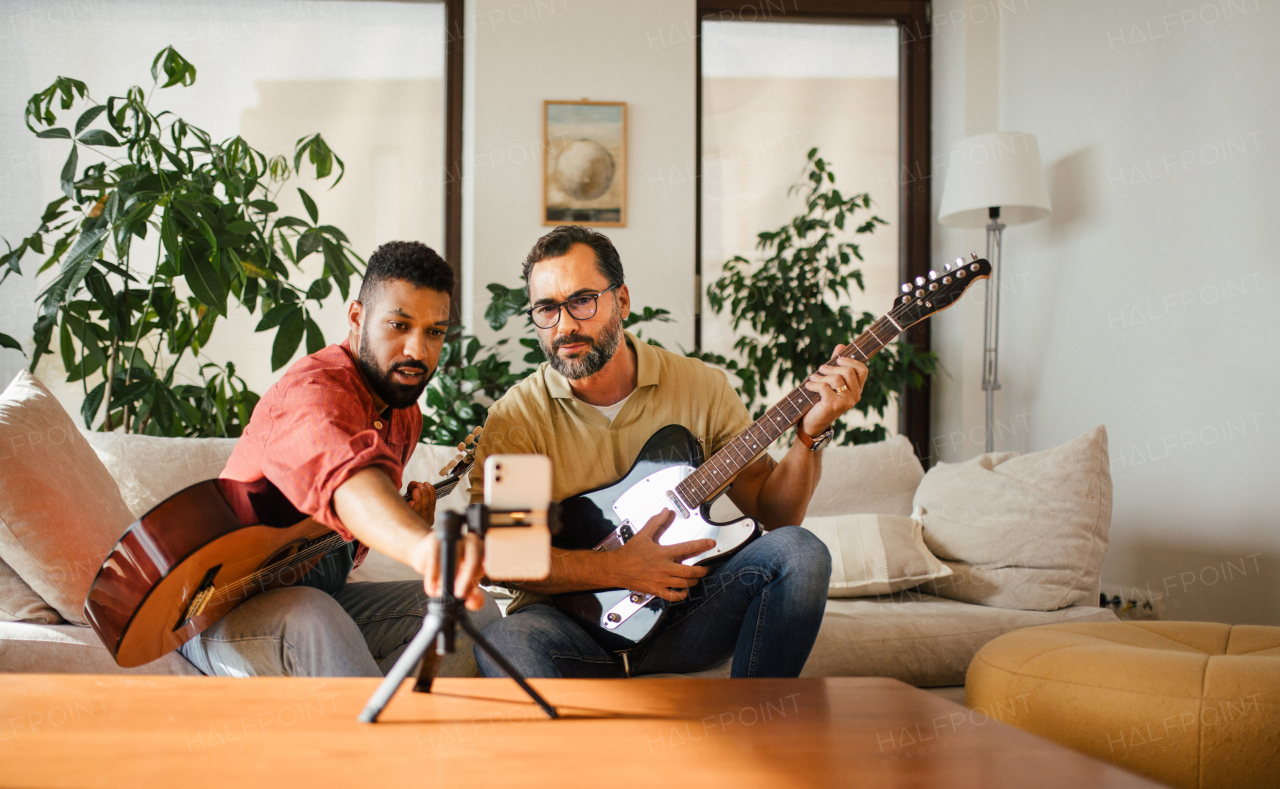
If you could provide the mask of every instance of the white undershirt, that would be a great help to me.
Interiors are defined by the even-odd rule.
[[[631,395],[629,394],[625,397],[613,405],[605,406],[601,406],[585,403],[606,417],[611,423],[622,408]]]

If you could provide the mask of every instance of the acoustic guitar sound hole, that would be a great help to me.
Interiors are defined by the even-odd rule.
[[[305,539],[300,539],[287,544],[273,554],[258,567],[259,576],[258,580],[260,585],[267,586],[280,582],[286,585],[296,583],[305,574],[305,570],[297,566],[298,557],[312,541]]]

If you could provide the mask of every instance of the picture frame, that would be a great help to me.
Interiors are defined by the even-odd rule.
[[[543,150],[542,225],[571,224],[600,227],[626,227],[627,164],[626,157],[627,129],[626,102],[583,101],[543,101]]]

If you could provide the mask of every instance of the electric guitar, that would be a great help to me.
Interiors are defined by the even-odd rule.
[[[324,555],[344,542],[342,536],[298,511],[278,489],[265,478],[249,484],[224,478],[199,482],[170,497],[133,523],[109,553],[91,587],[84,607],[86,618],[120,667],[142,666],[180,647],[248,599],[264,591],[297,583]],[[446,478],[433,486],[438,497],[446,496],[464,479],[474,463],[475,444],[483,429],[478,427],[458,446],[459,454],[439,472]]]
[[[760,526],[751,517],[718,524],[710,519],[710,506],[742,470],[754,463],[776,439],[798,422],[821,397],[800,385],[763,414],[752,425],[704,462],[700,441],[682,425],[667,425],[653,434],[626,475],[616,483],[575,495],[560,503],[561,532],[552,540],[556,547],[568,550],[617,550],[642,529],[648,520],[665,508],[675,512],[675,519],[657,539],[664,546],[706,538],[716,540],[714,549],[684,559],[684,565],[708,565],[724,561],[761,534]],[[907,328],[952,305],[974,281],[990,277],[991,264],[975,256],[969,262],[959,258],[942,273],[932,272],[904,285],[892,308],[838,354],[865,362]],[[654,595],[625,589],[607,589],[553,595],[553,604],[570,615],[605,648],[617,652],[630,651],[655,633],[670,603]]]

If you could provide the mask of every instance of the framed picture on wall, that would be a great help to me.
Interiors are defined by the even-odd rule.
[[[622,102],[544,101],[543,225],[569,224],[622,227],[626,225],[626,104]]]

